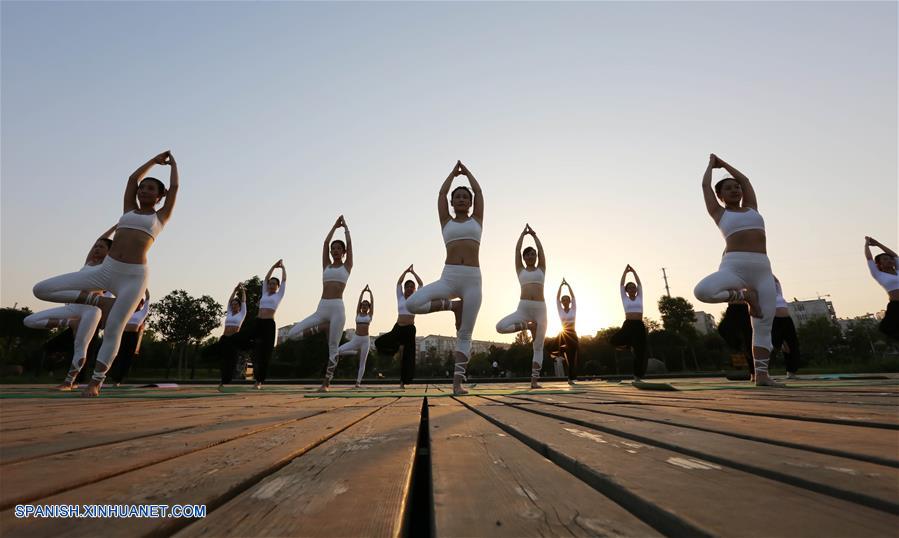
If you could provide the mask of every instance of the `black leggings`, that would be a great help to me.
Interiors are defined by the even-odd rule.
[[[647,334],[645,326],[642,320],[625,320],[623,327],[611,337],[611,343],[615,346],[628,346],[632,347],[635,355],[634,362],[634,376],[640,378],[644,377],[646,371],[647,365],[646,342]]]
[[[574,330],[567,330],[563,329],[559,336],[560,352],[565,357],[568,364],[568,380],[573,381],[577,380],[578,366],[578,355],[579,345],[578,336]]]
[[[416,355],[415,343],[416,329],[414,325],[410,325],[402,326],[395,324],[390,332],[384,334],[375,339],[375,347],[378,353],[390,356],[394,356],[402,345],[403,349],[401,368],[401,383],[406,384],[413,383],[415,366],[415,353]]]
[[[232,382],[235,369],[238,357],[238,349],[236,343],[237,333],[230,335],[221,337],[218,343],[218,353],[220,357],[221,385],[227,384]]]
[[[138,331],[130,332],[130,331],[123,332],[119,349],[112,366],[110,376],[115,383],[121,383],[129,373],[137,346],[139,333]]]
[[[257,317],[254,330],[255,346],[255,350],[253,367],[254,377],[257,382],[262,383],[266,381],[269,363],[272,355],[275,339],[276,326],[273,319],[258,319]]]
[[[889,337],[893,339],[899,340],[899,300],[891,300],[887,306],[885,314],[879,325],[879,330]]]
[[[790,351],[783,352],[787,372],[795,373],[799,370],[800,358],[799,343],[794,323],[791,317],[786,317],[775,317],[773,322],[772,333],[773,350],[775,351],[781,348],[782,344],[786,343]]]

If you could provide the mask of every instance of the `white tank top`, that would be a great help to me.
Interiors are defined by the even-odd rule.
[[[753,208],[749,208],[745,211],[739,211],[725,210],[717,224],[724,237],[726,238],[735,233],[746,230],[755,229],[765,230],[764,218]]]
[[[482,227],[475,219],[471,217],[465,221],[458,222],[452,219],[445,224],[442,230],[442,233],[445,244],[455,241],[462,240],[473,240],[480,243],[482,232]]]
[[[127,325],[139,325],[143,323],[147,316],[149,312],[149,301],[145,300],[143,307],[132,314],[128,321]]]
[[[638,287],[637,294],[632,301],[625,291],[625,286],[620,287],[621,298],[625,313],[636,313],[643,314],[643,303],[641,290]]]
[[[403,287],[398,285],[397,288],[397,305],[398,315],[413,315],[408,309],[406,305],[406,298],[403,293]]]
[[[896,275],[881,271],[873,260],[867,260],[869,270],[872,276],[888,293],[895,290],[899,289],[899,274]],[[899,263],[899,259],[897,259],[897,263]]]
[[[537,268],[533,270],[523,269],[518,274],[518,279],[522,287],[523,285],[530,284],[544,284],[545,279],[545,275],[542,269]]]
[[[156,212],[149,214],[139,214],[134,211],[130,211],[122,215],[119,220],[117,226],[118,229],[134,229],[142,231],[155,239],[163,228],[163,224],[157,216]]]
[[[240,327],[244,320],[247,313],[246,304],[245,302],[241,302],[241,306],[240,310],[236,313],[234,313],[229,309],[226,314],[225,323],[224,322],[225,327]]]
[[[363,315],[357,314],[356,318],[355,320],[356,324],[370,324],[372,317],[369,315]]]
[[[788,309],[788,304],[785,300],[783,295],[781,283],[775,280],[776,296],[776,308],[784,308]]]
[[[347,283],[349,276],[349,272],[344,264],[336,267],[328,265],[323,271],[323,282],[337,282],[345,284]]]
[[[559,317],[562,322],[570,323],[574,323],[576,319],[576,304],[574,299],[572,299],[567,313],[561,305],[561,303],[557,304],[558,313]]]

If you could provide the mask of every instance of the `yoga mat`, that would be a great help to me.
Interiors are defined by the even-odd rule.
[[[407,397],[427,397],[431,398],[440,397],[449,397],[453,396],[452,391],[439,393],[411,392],[374,393],[358,392],[343,392],[331,391],[333,392],[306,394],[305,397],[310,398],[366,398]],[[484,389],[482,390],[470,390],[466,396],[490,396],[523,395],[562,394],[585,393],[587,390],[542,390],[538,389],[532,390],[500,389],[492,390]]]

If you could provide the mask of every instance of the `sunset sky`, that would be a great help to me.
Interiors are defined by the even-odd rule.
[[[444,254],[436,208],[437,189],[458,158],[467,164],[483,186],[486,210],[481,252],[484,299],[473,337],[508,342],[494,327],[519,301],[512,251],[526,221],[538,232],[547,250],[550,335],[559,329],[553,297],[563,275],[573,284],[579,303],[578,331],[583,335],[623,321],[617,282],[626,263],[637,268],[645,286],[648,317],[659,319],[655,303],[664,290],[661,267],[668,271],[671,292],[718,316],[724,305],[701,305],[692,295],[694,284],[717,267],[725,243],[704,207],[699,182],[712,151],[751,177],[767,227],[769,255],[788,299],[829,295],[840,318],[883,310],[887,294],[867,275],[862,236],[871,235],[897,248],[897,8],[896,2],[286,3],[68,3],[2,2],[2,147],[0,306],[51,307],[30,293],[39,279],[78,269],[95,237],[119,218],[126,179],[137,166],[165,148],[176,154],[182,178],[178,207],[149,255],[153,299],[179,288],[225,302],[232,287],[283,257],[289,273],[288,291],[275,319],[281,327],[313,312],[321,292],[320,245],[337,215],[344,214],[354,235],[355,264],[344,299],[349,313],[361,288],[370,283],[378,304],[372,332],[388,331],[396,319],[394,284],[401,270],[413,262],[426,283],[439,278]],[[417,318],[418,334],[453,334],[452,315],[444,313]],[[168,180],[167,166],[152,173]]]

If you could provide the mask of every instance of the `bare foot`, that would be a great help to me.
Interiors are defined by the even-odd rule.
[[[569,380],[568,383],[570,386],[575,386],[576,384],[576,382],[572,380]]]
[[[463,395],[468,394],[468,390],[467,390],[462,386],[462,382],[464,377],[460,375],[455,375],[453,385],[453,395]]]
[[[764,375],[758,374],[760,375],[756,375],[755,384],[757,386],[763,386],[777,388],[784,388],[787,386],[782,383],[776,381],[766,374]]]
[[[329,386],[325,384],[324,384],[317,389],[316,388],[316,392],[321,392],[321,393],[325,392],[329,392]]]
[[[76,383],[69,384],[65,382],[55,387],[54,386],[54,390],[61,391],[71,391],[75,390],[77,387]]]
[[[461,326],[461,319],[463,308],[463,303],[460,299],[459,301],[453,301],[451,304],[451,309],[454,315],[455,319],[455,327],[458,332]]]
[[[354,386],[354,388],[358,389],[362,387],[360,383],[356,383]]]
[[[87,386],[82,393],[82,397],[99,397],[100,389],[102,382],[91,380]]]
[[[401,382],[399,389],[401,390],[405,390],[405,385],[402,383]]]
[[[750,315],[756,318],[762,318],[763,316],[758,299],[758,293],[754,290],[746,290],[745,294],[744,296],[749,307]]]
[[[538,382],[536,377],[532,377],[531,380],[531,389],[538,389],[543,388]]]
[[[225,388],[224,384],[220,384],[217,389],[220,392],[225,392]]]
[[[261,390],[262,388],[262,383],[257,381],[254,385],[254,389]]]

